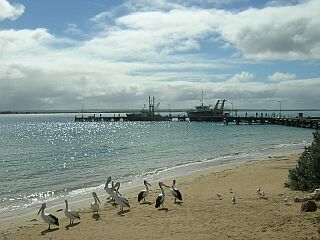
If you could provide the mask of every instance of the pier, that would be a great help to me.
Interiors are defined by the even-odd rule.
[[[288,126],[306,128],[319,129],[320,123],[320,117],[285,117],[253,116],[226,116],[222,117],[212,117],[211,119],[207,119],[206,122],[221,122],[226,125],[231,124],[241,125],[239,124],[249,124],[247,125],[258,124],[267,125],[267,124]],[[90,116],[75,116],[75,122],[125,122],[129,121],[127,117],[119,114],[114,114],[114,116],[102,116],[102,114],[98,115],[94,114]],[[169,114],[170,115],[164,116],[163,121],[179,121],[177,122],[189,121],[189,118],[185,115],[178,115],[176,116]],[[198,122],[197,120],[194,121]]]
[[[114,116],[102,116],[102,114],[97,115],[95,114],[94,114],[90,116],[79,116],[81,117],[75,116],[75,122],[120,122],[118,121],[123,122],[129,121],[128,117],[126,116],[121,116],[121,114],[114,114]],[[170,114],[166,116],[165,115],[162,121],[188,121],[188,117],[185,115],[179,116],[181,115],[172,115]],[[148,118],[151,119],[148,121],[155,121],[157,120],[152,120],[152,117]]]

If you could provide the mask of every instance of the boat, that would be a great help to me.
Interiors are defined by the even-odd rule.
[[[158,107],[160,103],[159,102],[155,108],[155,99],[153,95],[152,99],[149,94],[149,105],[148,109],[142,109],[141,111],[134,113],[130,113],[126,114],[128,121],[169,121],[169,117],[167,116],[163,116],[157,113],[155,113],[155,111]]]
[[[222,122],[229,113],[228,111],[225,111],[224,107],[227,100],[224,99],[220,100],[222,99],[217,100],[217,101],[214,107],[212,109],[211,105],[204,105],[203,102],[203,92],[202,94],[201,105],[197,106],[195,106],[195,109],[186,112],[190,121],[203,121],[218,122]]]

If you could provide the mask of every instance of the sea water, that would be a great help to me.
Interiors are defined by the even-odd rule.
[[[302,151],[304,147],[312,141],[312,134],[313,130],[309,129],[270,125],[242,125],[202,122],[74,122],[74,116],[69,114],[39,114],[35,115],[0,115],[0,219],[23,214],[34,211],[40,207],[42,202],[47,202],[52,204],[63,203],[64,198],[68,198],[71,202],[85,197],[89,197],[92,191],[102,192],[108,175],[127,186],[139,183],[144,179],[151,181],[181,174],[225,163],[262,159],[282,153],[297,151]]]

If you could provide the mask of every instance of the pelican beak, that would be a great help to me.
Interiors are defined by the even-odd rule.
[[[42,205],[37,214],[38,216],[39,214],[43,208],[43,205]]]
[[[99,199],[98,196],[96,196],[97,200],[99,203],[100,205],[101,203]]]

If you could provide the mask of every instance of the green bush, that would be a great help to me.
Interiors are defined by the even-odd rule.
[[[305,148],[304,152],[301,155],[298,160],[297,166],[293,169],[289,169],[288,181],[287,184],[291,189],[303,191],[312,191],[316,188],[319,188],[320,184],[320,132],[316,130],[313,134],[314,139],[311,145]]]

